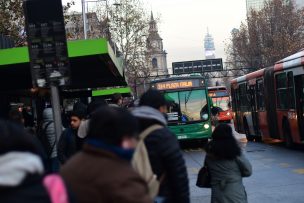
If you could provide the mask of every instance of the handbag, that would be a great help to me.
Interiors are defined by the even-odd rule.
[[[202,188],[211,188],[211,178],[209,170],[207,166],[205,165],[199,170],[197,178],[196,186]]]

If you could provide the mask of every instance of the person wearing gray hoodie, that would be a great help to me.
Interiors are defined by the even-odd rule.
[[[57,152],[57,139],[55,129],[54,119],[53,116],[53,112],[52,108],[45,108],[43,112],[43,120],[42,127],[44,134],[47,138],[48,143],[50,147],[49,151],[51,152],[47,153],[47,163],[48,171],[51,172],[58,172],[60,167],[60,163],[58,159]]]
[[[153,173],[157,175],[158,180],[162,180],[161,182],[158,196],[164,198],[166,203],[190,203],[189,192],[189,182],[186,167],[178,141],[176,137],[167,127],[167,122],[165,114],[167,109],[166,104],[167,103],[163,95],[158,90],[151,89],[142,95],[139,103],[139,107],[137,107],[132,110],[132,114],[137,117],[140,125],[140,132],[142,132],[146,129],[155,124],[163,126],[163,128],[151,132],[144,140],[147,150]]]

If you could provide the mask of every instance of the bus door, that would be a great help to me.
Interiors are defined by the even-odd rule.
[[[236,89],[231,88],[232,92],[232,106],[234,113],[235,111],[234,124],[236,128],[237,132],[241,132],[243,129],[242,125],[241,124],[242,122],[240,114],[241,113],[240,108],[240,91],[238,86]]]
[[[297,116],[299,128],[300,135],[301,137],[301,141],[304,141],[304,75],[298,75],[300,76],[295,76],[295,84],[296,98]]]
[[[251,106],[250,111],[251,109],[252,120],[253,128],[255,135],[259,135],[259,131],[258,128],[259,130],[258,115],[257,107],[256,96],[256,85],[251,85],[249,86],[250,98],[250,102]]]

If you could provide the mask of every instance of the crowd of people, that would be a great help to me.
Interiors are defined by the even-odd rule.
[[[35,131],[29,131],[25,127],[22,115],[12,111],[9,120],[0,120],[0,203],[34,202],[71,203],[76,202],[81,203],[146,203],[150,202],[177,203],[190,203],[189,181],[185,162],[177,138],[168,128],[166,119],[167,103],[163,94],[156,90],[150,89],[142,95],[137,105],[132,105],[128,108],[122,108],[122,97],[119,93],[113,95],[111,105],[103,100],[93,101],[87,106],[80,102],[75,104],[69,118],[70,124],[58,139],[55,132],[53,113],[52,107],[44,108],[42,125]],[[233,136],[230,125],[222,124],[217,126],[212,136],[212,140],[206,147],[207,155],[205,161],[209,168],[211,174],[212,196],[211,201],[215,203],[238,202],[247,202],[247,197],[242,181],[242,177],[250,176],[252,172],[251,166]],[[151,196],[151,187],[145,178],[133,167],[134,153],[137,149],[139,140],[144,133],[148,133],[143,140],[148,157],[141,157],[148,160],[154,175],[158,181],[157,194]]]

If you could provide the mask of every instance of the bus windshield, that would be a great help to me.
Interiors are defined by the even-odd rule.
[[[214,97],[212,98],[213,106],[217,106],[217,107],[221,108],[221,110],[225,111],[229,110],[229,105],[228,107],[229,101],[229,97]]]
[[[168,114],[168,121],[171,122],[185,122],[183,123],[198,121],[202,121],[203,117],[203,114],[205,117],[207,121],[208,117],[208,109],[206,94],[206,90],[189,90],[187,91],[167,92],[166,91],[165,96],[169,104],[168,111],[167,116]]]

